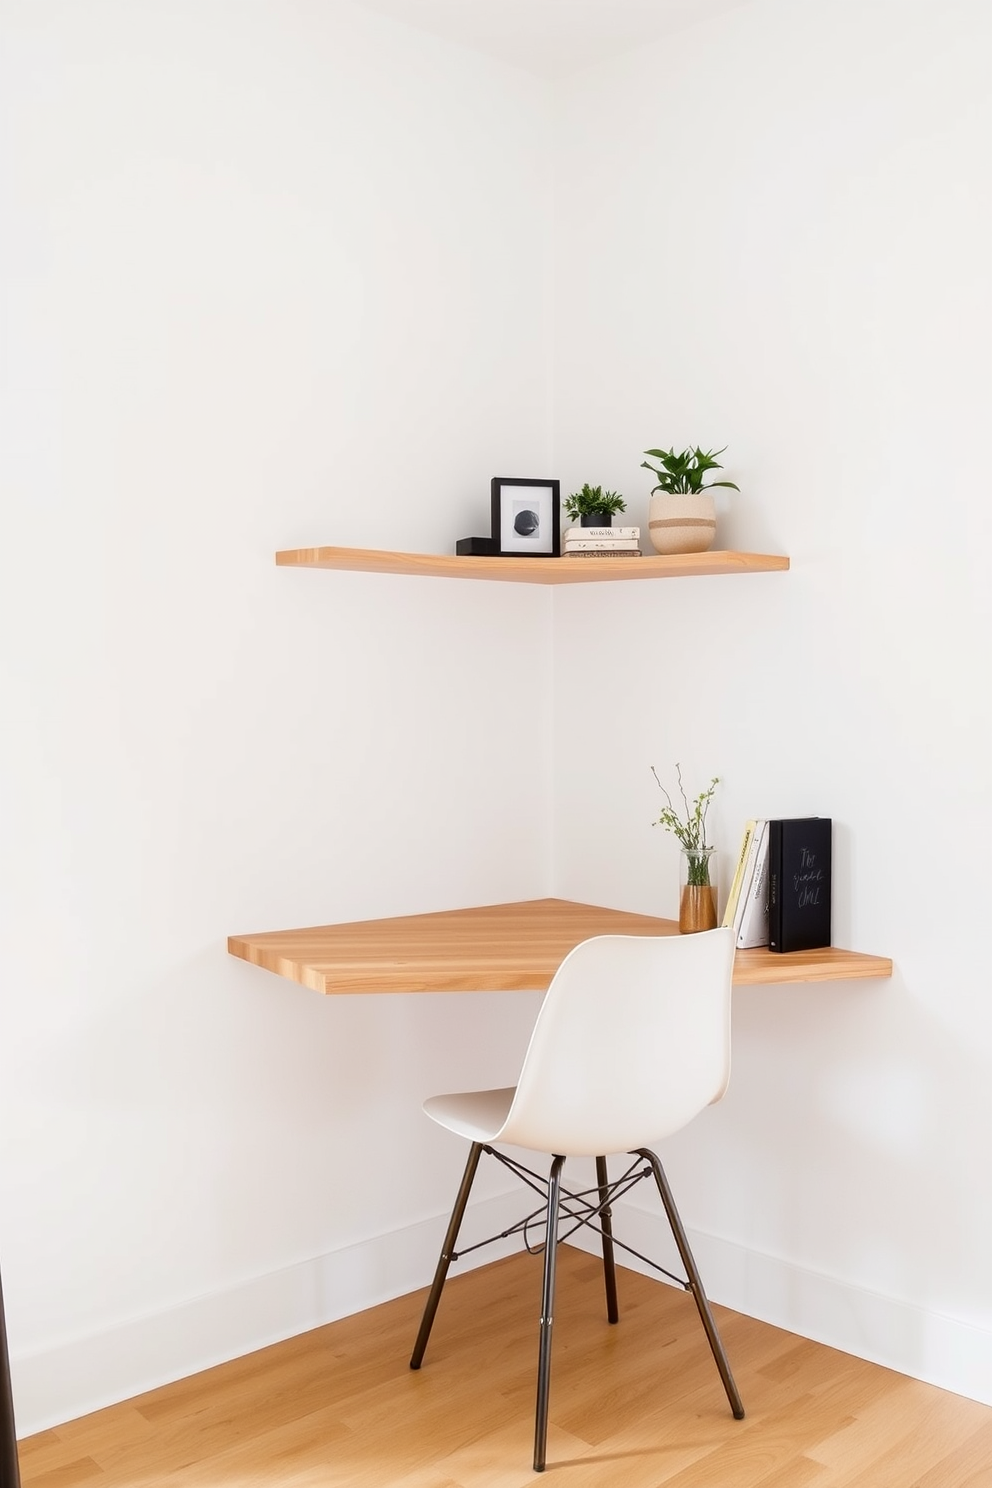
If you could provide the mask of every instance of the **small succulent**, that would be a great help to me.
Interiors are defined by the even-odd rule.
[[[626,509],[625,499],[618,492],[606,491],[600,486],[593,487],[586,483],[579,492],[570,494],[564,502],[564,511],[569,518],[576,520],[585,515],[602,514],[611,516]]]

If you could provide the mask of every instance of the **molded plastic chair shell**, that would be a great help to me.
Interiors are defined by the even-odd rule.
[[[436,1096],[423,1103],[425,1112],[440,1124],[474,1142],[501,1143],[564,1156],[587,1156],[631,1151],[673,1134],[726,1092],[730,1074],[730,1030],[733,932],[724,928],[692,935],[660,937],[600,936],[578,944],[564,959],[549,986],[535,1025],[516,1088]]]

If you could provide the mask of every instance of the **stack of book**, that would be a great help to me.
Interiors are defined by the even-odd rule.
[[[632,558],[641,556],[639,544],[640,528],[635,526],[620,527],[570,526],[564,534],[563,556],[570,558],[606,557],[611,558]]]
[[[767,946],[773,951],[789,952],[831,945],[832,825],[830,818],[804,818],[800,819],[752,820],[747,822],[722,923],[734,929],[737,949]]]

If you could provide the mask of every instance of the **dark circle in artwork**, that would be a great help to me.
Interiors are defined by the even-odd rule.
[[[526,509],[518,512],[514,519],[513,526],[516,533],[523,536],[533,536],[539,528],[539,518],[537,513],[531,510]]]

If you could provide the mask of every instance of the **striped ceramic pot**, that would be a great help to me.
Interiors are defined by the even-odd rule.
[[[649,532],[651,541],[656,551],[663,554],[676,554],[702,552],[710,548],[715,538],[716,520],[714,499],[710,491],[680,494],[659,492],[651,496],[649,506]]]

